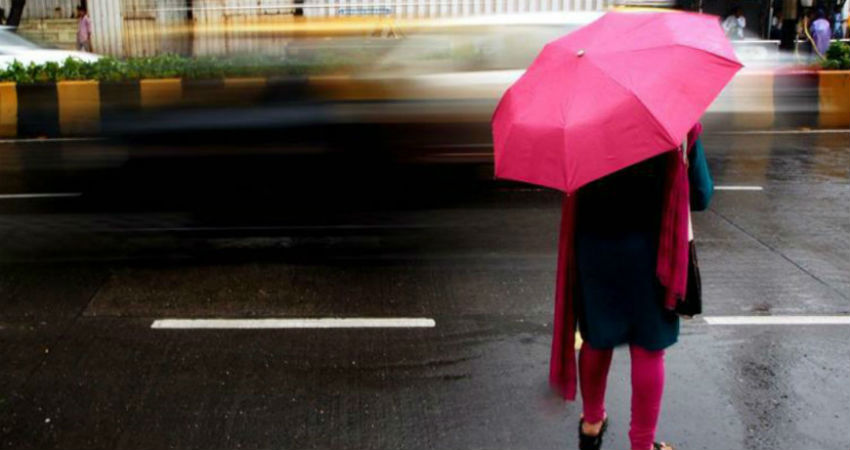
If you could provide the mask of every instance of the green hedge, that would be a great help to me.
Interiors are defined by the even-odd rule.
[[[124,60],[111,57],[104,57],[95,62],[84,62],[70,57],[62,63],[31,64],[26,66],[16,61],[0,72],[0,81],[11,81],[21,84],[27,84],[74,80],[120,81],[156,78],[213,79],[240,77],[252,77],[278,75],[304,75],[339,70],[351,65],[353,61],[335,57],[321,57],[290,59],[270,57],[221,58],[213,57],[188,58],[175,55],[162,55],[151,57],[130,58]]]
[[[836,41],[831,44],[826,53],[826,59],[822,64],[822,68],[828,70],[850,70],[850,45]]]

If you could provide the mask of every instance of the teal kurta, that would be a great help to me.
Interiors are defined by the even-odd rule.
[[[679,331],[679,318],[663,307],[664,290],[655,274],[667,155],[660,155],[589,184],[579,190],[577,197],[575,248],[577,269],[577,293],[575,306],[582,338],[595,348],[606,349],[625,344],[635,344],[649,350],[661,350],[676,342]],[[707,207],[714,190],[701,142],[697,140],[689,159],[689,176],[692,209],[701,210]]]

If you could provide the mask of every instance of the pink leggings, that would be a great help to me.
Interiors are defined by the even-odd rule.
[[[653,442],[660,409],[664,380],[664,350],[650,351],[635,345],[630,345],[631,361],[631,380],[632,384],[631,421],[629,436],[632,450],[642,450],[651,449]],[[583,403],[583,417],[586,422],[597,423],[603,420],[605,416],[604,399],[609,368],[612,358],[613,350],[595,350],[585,341],[581,348],[579,358],[580,386]]]

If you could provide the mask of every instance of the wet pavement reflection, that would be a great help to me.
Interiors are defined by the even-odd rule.
[[[14,146],[0,148],[3,193],[77,192],[79,197],[0,199],[0,302],[0,359],[0,448],[25,448],[575,448],[579,405],[562,403],[546,389],[560,196],[550,191],[492,181],[489,166],[472,164],[399,167],[399,174],[361,186],[332,184],[327,193],[302,179],[295,193],[292,180],[248,176],[282,171],[276,159],[227,159],[193,172],[191,189],[184,178],[155,164],[141,164],[128,153],[101,154],[95,142],[68,142],[30,152]],[[762,190],[719,190],[709,210],[694,217],[703,275],[706,315],[850,315],[850,133],[725,133],[711,129],[704,140],[717,186],[759,186]],[[850,328],[846,326],[716,326],[697,319],[684,322],[680,342],[667,353],[667,384],[658,438],[692,449],[849,448]],[[150,322],[165,317],[432,317],[435,328],[411,329],[255,330],[153,330]],[[608,408],[612,424],[605,447],[625,448],[629,406],[628,353],[617,350],[609,383]],[[323,200],[321,207],[312,209],[289,199],[309,193]]]

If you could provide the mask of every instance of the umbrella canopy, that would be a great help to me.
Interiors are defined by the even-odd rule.
[[[741,66],[715,16],[677,12],[652,12],[630,13],[610,12],[590,24],[547,44],[524,74],[505,92],[494,113],[492,124],[496,176],[573,192],[583,185],[628,166],[679,146],[686,134]]]

